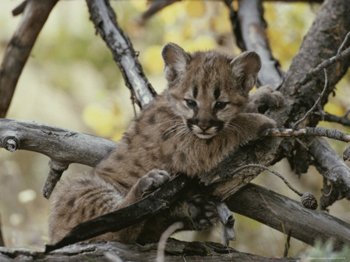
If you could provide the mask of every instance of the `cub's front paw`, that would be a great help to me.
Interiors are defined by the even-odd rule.
[[[210,227],[219,221],[219,217],[216,204],[214,201],[210,201],[207,199],[202,195],[196,195],[192,198],[188,200],[187,199],[188,217],[194,230],[201,230],[206,229]]]
[[[258,133],[258,137],[264,134],[266,130],[271,128],[275,128],[277,125],[276,121],[270,118],[263,115],[260,116],[262,116],[261,118],[262,122],[259,128]]]
[[[167,171],[155,169],[149,171],[146,175],[140,178],[137,184],[137,193],[142,197],[154,191],[170,179],[170,175]]]
[[[247,106],[247,110],[248,112],[252,112],[265,113],[268,109],[272,109],[281,108],[284,104],[284,98],[282,94],[278,91],[274,90],[272,87],[268,86],[261,86],[254,94],[250,96],[249,101]]]

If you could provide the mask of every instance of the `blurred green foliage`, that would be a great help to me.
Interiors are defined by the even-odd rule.
[[[96,35],[84,1],[62,1],[58,3],[41,33],[30,58],[20,79],[9,113],[9,118],[41,122],[63,128],[92,133],[113,139],[118,140],[133,115],[129,92],[125,86],[123,80],[110,52],[100,37]],[[119,23],[132,40],[148,78],[157,91],[161,92],[166,85],[163,75],[163,63],[161,57],[162,46],[169,41],[176,42],[189,51],[210,49],[214,48],[233,54],[239,53],[239,49],[235,46],[228,17],[228,12],[221,1],[180,1],[164,9],[142,26],[137,22],[140,15],[147,7],[146,0],[131,0],[129,1],[112,1]],[[31,152],[17,152],[13,154],[0,150],[0,207],[6,244],[10,246],[40,248],[47,242],[47,223],[48,205],[41,195],[41,187],[48,171],[47,158]],[[287,70],[293,57],[297,53],[303,37],[311,24],[317,10],[317,6],[304,4],[265,3],[265,17],[268,23],[268,34],[274,55],[280,60],[283,69]],[[237,240],[232,245],[239,250],[269,256],[282,256],[284,247],[284,235],[253,220],[238,215],[237,220]],[[21,18],[10,16],[11,11],[20,1],[2,0],[0,4],[0,55],[3,56],[5,47]],[[299,179],[291,172],[287,163],[283,162],[276,167],[294,184],[303,190],[311,190],[318,195],[322,181],[313,168]],[[340,95],[330,99],[325,110],[338,115],[343,115],[349,107],[349,73],[336,90]],[[293,194],[285,189],[284,185],[267,175],[263,175],[254,181],[266,185],[271,189],[295,198]],[[350,223],[348,202],[341,201],[331,207],[331,211]],[[290,255],[297,256],[308,247],[297,240],[293,240]],[[70,175],[85,168],[73,165],[64,175]],[[220,230],[215,228],[212,238],[220,240]],[[343,144],[340,143],[336,145],[341,151]],[[335,125],[324,123],[330,127]]]

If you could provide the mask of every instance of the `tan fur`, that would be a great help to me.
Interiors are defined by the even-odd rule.
[[[139,200],[144,192],[140,191],[141,178],[154,169],[164,170],[171,174],[182,172],[190,176],[198,176],[202,173],[210,170],[214,167],[231,151],[243,144],[258,137],[260,132],[267,128],[275,125],[274,121],[261,114],[244,112],[248,99],[248,93],[254,84],[261,62],[255,53],[246,53],[235,59],[213,51],[188,54],[180,47],[174,44],[168,44],[163,51],[163,57],[165,61],[165,73],[170,86],[149,105],[130,126],[125,133],[116,150],[98,164],[92,173],[63,182],[55,190],[51,198],[50,235],[52,242],[58,241],[76,225],[84,221],[120,208]],[[141,229],[135,227],[99,237],[105,239],[114,239],[126,242],[131,242],[136,240]],[[215,109],[219,101],[227,103],[223,109]],[[195,101],[197,108],[191,108],[189,100]]]

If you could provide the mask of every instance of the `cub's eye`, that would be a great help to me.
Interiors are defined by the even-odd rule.
[[[197,105],[196,101],[195,101],[191,99],[185,99],[186,104],[189,108],[193,108],[192,109],[197,107]]]
[[[221,110],[225,108],[229,103],[230,102],[216,102],[214,106],[214,109],[217,110]]]

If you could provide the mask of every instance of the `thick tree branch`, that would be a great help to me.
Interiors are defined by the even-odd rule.
[[[0,261],[36,261],[41,262],[52,261],[56,262],[67,261],[119,261],[142,262],[156,261],[157,257],[157,244],[150,244],[145,246],[135,245],[129,245],[116,242],[99,242],[95,243],[80,243],[46,254],[42,252],[35,252],[27,250],[12,250],[0,248]],[[248,261],[257,262],[280,262],[295,261],[295,259],[289,258],[268,258],[249,254],[237,251],[231,248],[216,243],[188,242],[184,242],[172,239],[168,239],[165,251],[165,261],[170,262],[186,261],[191,262],[196,262],[200,261],[207,262],[214,262],[218,261],[229,262],[233,261],[242,262]]]
[[[48,0],[44,1],[38,0],[31,0],[25,2],[23,19],[10,41],[5,51],[5,55],[0,68],[0,117],[5,117],[8,110],[19,78],[37,38],[49,15],[58,0]]]
[[[17,143],[11,145],[11,149],[24,149],[42,153],[52,158],[57,158],[60,162],[69,163],[76,162],[91,166],[93,166],[97,163],[111,150],[117,146],[112,142],[101,138],[36,124],[19,122],[5,119],[0,119],[0,136],[1,146],[6,148],[8,139],[15,141]],[[156,200],[148,199],[144,199],[145,202],[138,203],[137,205],[146,206],[150,209],[140,209],[139,206],[130,206],[129,209],[117,211],[115,216],[112,215],[114,223],[110,223],[111,217],[107,217],[108,223],[100,217],[96,222],[105,225],[111,225],[116,228],[121,228],[127,225],[133,224],[138,222],[140,217],[132,214],[135,212],[147,216],[155,212],[166,208],[170,205],[158,194],[164,194],[168,196],[169,203],[178,196],[181,195],[181,189],[184,185],[180,183],[177,187],[174,183],[170,183],[165,187],[156,192]],[[82,225],[79,230],[80,237],[89,238],[89,234],[96,234],[98,229],[106,230],[106,227],[95,227],[87,226],[95,229],[91,231],[84,230],[86,226]],[[254,198],[257,204],[264,205],[263,198]],[[294,233],[303,228],[290,226],[292,227],[292,236],[295,237]],[[248,216],[254,219],[258,219],[257,213],[253,213]],[[279,217],[279,213],[273,215],[280,221],[284,221],[283,217]],[[164,205],[157,205],[155,206],[151,203],[157,203],[161,200]],[[266,195],[262,193],[265,199],[272,193],[267,191]],[[230,170],[223,170],[225,176],[229,175]],[[315,228],[312,235],[317,235],[319,229]],[[249,199],[250,192],[242,194]],[[264,216],[265,211],[261,211],[258,216]],[[299,217],[297,213],[294,218],[298,221]],[[304,209],[300,205],[300,212],[302,213]],[[282,201],[288,203],[288,197]],[[327,215],[328,219],[332,220],[333,218]],[[326,224],[321,228],[327,228]],[[310,240],[305,239],[308,244]],[[174,188],[169,191],[169,187]],[[254,206],[250,208],[254,211]],[[252,152],[252,149],[246,149]],[[81,240],[81,238],[72,240]],[[234,200],[238,201],[239,197]],[[250,206],[249,202],[246,206]],[[269,217],[267,213],[265,217]],[[301,216],[300,221],[303,221]],[[298,238],[303,241],[303,238]],[[284,204],[277,204],[282,206]],[[144,214],[140,210],[145,212]]]
[[[78,163],[90,166],[94,166],[113,149],[115,148],[116,144],[109,140],[94,136],[70,131],[44,125],[26,122],[22,122],[6,119],[0,119],[0,146],[11,151],[20,150],[27,150],[43,154],[58,162],[69,164],[72,163]]]
[[[336,59],[337,55],[348,51],[337,52],[350,30],[350,18],[348,14],[350,11],[350,7],[347,0],[337,0],[331,1],[327,0],[322,6],[312,26],[304,39],[299,52],[294,58],[287,74],[283,85],[280,90],[288,97],[294,100],[283,114],[279,115],[282,122],[289,126],[302,117],[308,109],[314,105],[317,98],[314,94],[321,94],[324,82],[322,73],[313,75],[312,80],[305,82],[304,79],[309,75],[304,72],[319,72],[326,64],[327,68],[329,86],[320,102],[320,107],[323,107],[327,101],[328,96],[334,89],[335,85],[342,77],[348,69],[350,63],[350,59]],[[322,175],[326,178],[333,177],[330,181],[337,181],[342,184],[340,192],[344,192],[344,188],[350,175],[350,171],[340,158],[333,157],[337,153],[322,139],[313,142],[314,139],[306,139],[305,144],[312,145],[309,149],[311,154],[315,159],[315,165]],[[305,122],[304,120],[303,125],[315,126],[321,118],[313,114]],[[328,159],[327,166],[323,165],[324,159]],[[304,81],[305,85],[300,85],[300,78]],[[340,169],[333,169],[340,166],[344,167]],[[338,189],[334,187],[334,193]],[[324,206],[321,198],[321,206]]]
[[[327,67],[330,87],[324,92],[321,98],[320,105],[322,106],[326,103],[329,93],[334,90],[334,84],[339,81],[349,66],[349,60],[343,60],[348,55],[346,50],[340,50],[339,46],[344,46],[342,42],[347,34],[350,30],[350,20],[348,14],[350,8],[347,1],[343,0],[338,0],[334,1],[325,1],[320,10],[314,23],[307,34],[302,45],[299,53],[294,59],[288,72],[287,77],[280,90],[285,95],[287,102],[285,107],[281,110],[274,112],[269,112],[272,117],[278,121],[280,126],[292,126],[294,122],[305,116],[306,112],[316,104],[317,97],[313,94],[322,93],[323,79],[322,74],[315,74]],[[246,37],[241,39],[244,41],[244,46],[253,46],[254,43],[265,43],[266,36],[254,32],[248,33],[250,28],[247,26],[237,31],[246,32]],[[248,1],[240,0],[240,14],[244,18],[247,13],[251,12],[261,15],[261,7],[258,1]],[[315,146],[310,150],[315,151],[313,155],[326,157],[332,154],[336,154],[327,143],[327,147],[319,147]],[[262,67],[261,74],[271,74],[276,77],[280,76],[278,68],[270,67],[270,70],[263,70],[270,63],[266,56],[262,56]],[[310,116],[302,124],[316,125],[320,118]],[[350,175],[349,168],[346,171],[335,175],[345,182]],[[344,164],[341,159],[331,158],[332,162],[329,168],[333,166],[340,166]],[[264,32],[264,21],[260,15],[260,20],[254,21],[260,25],[260,32]],[[268,44],[261,44],[259,48],[268,50],[264,52],[270,53]],[[324,171],[321,175],[326,176],[331,173],[329,169],[317,168]],[[301,170],[306,170],[309,163],[304,158],[305,166]],[[325,144],[321,139],[313,144],[316,145]],[[267,165],[262,159],[256,158],[257,162]],[[227,193],[228,189],[224,188],[219,191]],[[300,85],[300,78],[303,81],[304,85]],[[249,5],[250,9],[244,9]],[[242,20],[240,26],[244,26]],[[322,162],[316,160],[316,164]],[[332,20],[328,18],[331,14]],[[277,153],[275,148],[273,154]],[[251,33],[255,38],[250,37]],[[269,75],[264,79],[269,79]],[[226,187],[229,188],[229,182]],[[304,72],[311,72],[307,74]]]
[[[321,211],[317,211],[304,208],[297,202],[274,192],[252,184],[249,184],[236,194],[227,200],[226,202],[231,210],[252,218],[280,231],[284,233],[291,231],[291,236],[309,244],[314,245],[316,239],[321,239],[325,241],[331,238],[334,240],[335,248],[340,248],[345,244],[350,245],[350,225]]]
[[[350,199],[350,175],[349,168],[343,161],[340,156],[334,153],[333,149],[329,145],[326,140],[315,139],[310,142],[309,146],[310,152],[314,158],[317,163],[315,165],[318,171],[322,174],[324,178],[332,184],[331,192],[324,192],[320,202],[321,210],[326,208],[337,200],[346,197]]]
[[[238,19],[240,30],[236,30],[236,38],[240,49],[257,52],[263,61],[263,65],[258,75],[258,81],[262,86],[267,84],[276,87],[282,82],[282,76],[283,74],[280,68],[278,61],[273,57],[267,36],[266,29],[267,26],[263,16],[263,10],[262,1],[258,0],[239,0]]]
[[[127,37],[119,26],[116,19],[116,15],[110,5],[108,0],[95,1],[93,0],[86,0],[89,10],[91,19],[95,26],[96,30],[101,36],[111,51],[114,59],[118,65],[123,75],[126,85],[129,89],[132,95],[133,100],[142,108],[151,102],[155,94],[155,91],[145,76],[142,68],[138,60],[137,55],[129,38]]]

